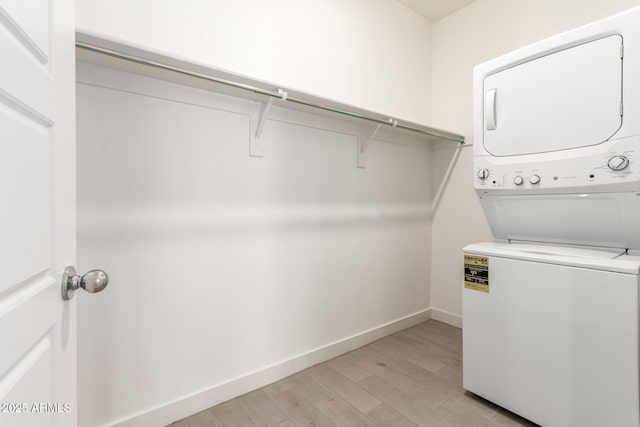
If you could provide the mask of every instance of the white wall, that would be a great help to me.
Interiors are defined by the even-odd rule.
[[[276,108],[263,133],[267,146],[265,159],[248,158],[250,101],[233,99],[122,74],[94,69],[80,74],[84,82],[124,88],[130,92],[80,84],[78,89],[79,205],[79,269],[98,267],[109,270],[113,282],[100,298],[80,294],[80,425],[107,425],[130,419],[130,426],[196,411],[327,356],[335,343],[370,330],[433,307],[454,324],[461,314],[461,249],[466,243],[493,239],[471,185],[471,148],[456,150],[448,142],[430,147],[412,139],[383,133],[371,147],[366,171],[355,169],[355,135],[361,131],[356,125]],[[292,1],[258,2],[248,0],[169,2],[137,0],[103,2],[78,0],[78,30],[162,52],[386,114],[470,134],[472,68],[476,64],[542,38],[640,3],[636,1],[480,0],[432,26],[392,0]]]
[[[111,285],[99,296],[79,295],[79,328],[80,426],[110,425],[127,419],[132,426],[163,425],[356,347],[398,329],[429,318],[430,205],[430,146],[415,137],[381,132],[369,148],[367,169],[356,169],[356,136],[363,130],[359,125],[274,107],[262,133],[265,158],[249,158],[249,117],[257,106],[251,102],[81,63],[78,72],[78,267],[83,271],[98,267],[110,273]]]
[[[433,25],[432,89],[433,99],[433,125],[469,135],[472,131],[472,70],[475,65],[536,41],[624,10],[640,4],[638,0],[479,0]],[[434,211],[432,227],[432,307],[460,317],[462,306],[462,249],[467,243],[493,240],[491,233],[473,189],[472,174],[472,147],[462,149]],[[433,151],[433,187],[438,190],[443,181],[445,167],[455,156],[454,149],[440,144]]]
[[[181,1],[159,0],[77,0],[77,30],[152,50],[268,82],[387,115],[424,124],[429,124],[431,107],[430,62],[430,24],[395,0],[279,0],[267,1],[245,0],[187,0]]]

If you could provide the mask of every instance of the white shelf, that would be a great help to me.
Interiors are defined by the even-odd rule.
[[[352,121],[377,124],[376,131],[382,126],[422,135],[430,141],[445,140],[460,144],[465,144],[465,137],[452,132],[386,116],[381,114],[300,92],[278,87],[268,83],[211,68],[206,66],[148,51],[142,49],[81,33],[76,33],[77,58],[82,61],[106,66],[136,73],[244,98],[250,98],[264,103],[260,120],[264,122],[273,104],[335,116],[345,117]],[[259,123],[254,137],[259,138],[261,127]],[[366,147],[366,141],[362,141],[362,148]]]

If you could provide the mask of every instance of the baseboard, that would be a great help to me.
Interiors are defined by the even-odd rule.
[[[457,314],[452,313],[432,307],[431,310],[431,319],[439,321],[445,323],[458,328],[462,328],[462,316]]]
[[[432,318],[432,309],[426,309],[376,327],[287,359],[193,393],[170,402],[168,402],[127,418],[106,425],[103,427],[153,427],[164,426],[213,406],[267,385],[312,366],[343,354],[391,334],[418,324]]]

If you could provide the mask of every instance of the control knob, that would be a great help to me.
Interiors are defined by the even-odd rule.
[[[514,184],[518,186],[523,184],[524,180],[522,176],[516,176],[514,179]]]
[[[489,170],[485,168],[484,169],[480,169],[478,172],[478,178],[482,180],[486,180],[489,176]]]
[[[539,175],[534,175],[536,174],[529,176],[529,182],[534,185],[539,183],[541,179]]]
[[[625,156],[613,156],[615,157],[611,157],[608,161],[608,166],[611,170],[616,171],[620,171],[626,169],[629,165],[629,159]]]

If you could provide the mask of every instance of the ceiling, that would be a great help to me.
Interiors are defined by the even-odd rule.
[[[466,6],[476,0],[398,0],[402,3],[426,19],[431,22],[435,22],[444,17]]]

